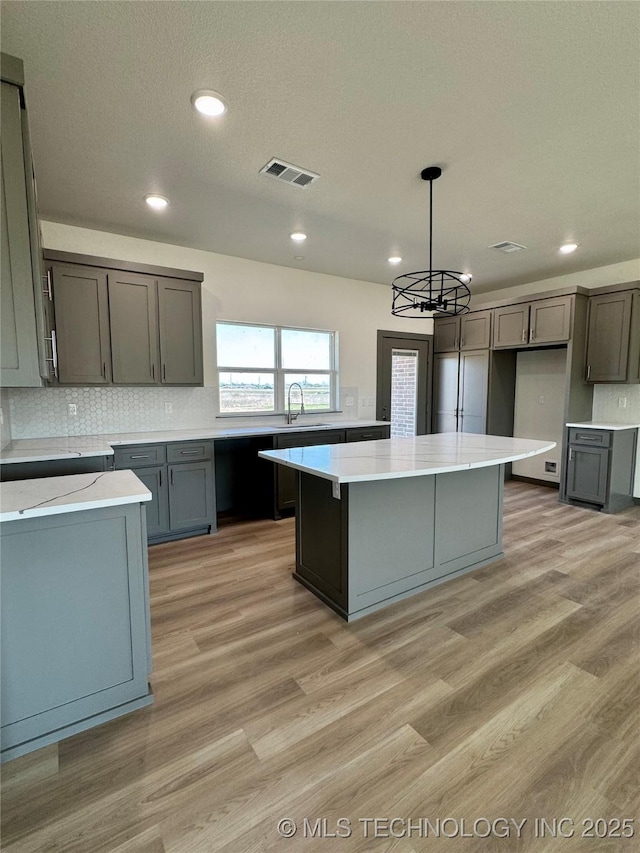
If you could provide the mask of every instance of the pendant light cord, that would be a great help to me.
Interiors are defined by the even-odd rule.
[[[433,215],[432,211],[433,205],[433,179],[430,179],[430,213],[429,236],[429,272],[431,277],[433,267],[432,260],[432,244],[433,222]]]

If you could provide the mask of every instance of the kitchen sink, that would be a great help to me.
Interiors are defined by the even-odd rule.
[[[288,429],[294,428],[299,429],[318,427],[330,426],[333,424],[325,423],[299,423],[295,422],[290,424],[281,425],[277,428],[279,429],[283,428]]]

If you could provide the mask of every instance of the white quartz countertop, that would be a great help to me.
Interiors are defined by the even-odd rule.
[[[388,425],[389,422],[365,420],[322,422],[310,417],[306,420],[297,421],[290,426],[281,423],[234,426],[220,426],[191,430],[184,429],[180,430],[138,432],[72,437],[55,437],[32,439],[19,439],[9,442],[0,452],[0,464],[54,460],[107,455],[113,455],[113,448],[120,445],[160,443],[178,441],[235,438],[281,434],[291,432],[355,428]]]
[[[72,512],[125,504],[143,502],[151,500],[151,493],[131,470],[53,477],[2,483],[0,487],[0,522]]]
[[[640,428],[640,424],[636,423],[626,423],[611,421],[598,421],[571,422],[566,424],[566,426],[571,427],[596,429],[615,430],[637,429]]]
[[[541,454],[555,447],[555,442],[462,433],[441,433],[410,438],[401,438],[333,445],[325,445],[260,452],[262,458],[338,483],[345,483],[400,478],[458,471],[501,464]]]

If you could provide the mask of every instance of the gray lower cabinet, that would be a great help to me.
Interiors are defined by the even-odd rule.
[[[312,432],[303,432],[283,435],[277,434],[275,440],[275,449],[283,449],[324,444],[330,444],[341,443],[345,441],[345,430],[323,430],[322,433]],[[281,465],[275,465],[276,516],[285,511],[295,509],[297,494],[297,472],[293,469],[287,468]]]
[[[21,86],[4,80],[8,76],[17,83],[22,79],[22,63],[15,58],[2,54],[1,113],[0,226],[1,230],[0,345],[0,379],[3,386],[9,387],[42,386],[39,357],[36,312],[42,291],[38,268],[34,268],[33,244],[37,241],[37,232],[33,233],[30,221],[35,222],[35,213],[31,214],[30,208],[34,203],[29,187],[31,165],[26,133],[26,121]]]
[[[119,446],[115,450],[115,469],[131,468],[152,493],[152,500],[147,505],[147,531],[149,542],[154,543],[208,533],[216,527],[216,514],[213,453],[213,441],[188,441],[164,444]]]
[[[571,427],[567,430],[566,499],[569,503],[592,506],[605,512],[613,513],[632,505],[633,501],[637,432],[635,428],[620,430],[607,430]]]
[[[595,296],[589,298],[588,326],[585,371],[585,381],[592,383],[637,383],[640,379],[640,290],[628,290]]]
[[[144,534],[144,511],[139,503],[8,522],[2,525],[1,615],[2,619],[1,672],[1,738],[2,760],[13,758],[153,702],[148,685],[150,650],[148,611],[148,575]]]
[[[349,429],[345,430],[346,442],[354,442],[374,440],[380,440],[389,438],[390,434],[390,426],[373,426],[368,428],[358,429]]]
[[[213,471],[212,461],[176,464],[168,466],[169,484],[169,513],[170,531],[175,532],[210,526],[215,518]]]
[[[170,529],[169,518],[169,503],[168,482],[166,466],[161,465],[145,468],[132,469],[136,475],[150,491],[153,499],[145,504],[147,520],[147,533],[149,540],[167,533]]]

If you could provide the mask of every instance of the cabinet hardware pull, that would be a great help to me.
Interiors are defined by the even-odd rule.
[[[135,454],[130,456],[131,459],[143,459],[150,458],[150,454],[139,454],[135,455]]]
[[[151,367],[152,375],[152,379],[155,380],[155,364],[152,363]]]
[[[530,335],[530,342],[533,342],[535,339],[535,329],[532,329]]]
[[[43,276],[43,280],[45,283],[45,288],[43,292],[48,298],[51,302],[53,298],[52,296],[51,279],[51,274],[48,269],[47,274]]]
[[[459,344],[460,349],[464,348],[464,339],[461,338]]]
[[[102,375],[106,380],[106,362],[103,362],[102,369]]]
[[[523,329],[522,336],[522,342],[526,343],[527,341],[527,330],[525,329]]]
[[[45,341],[51,342],[52,358],[45,358],[45,361],[52,363],[52,367],[55,379],[59,378],[58,377],[58,360],[57,345],[56,334],[55,330],[51,330],[51,337],[45,337]]]
[[[587,365],[587,369],[586,378],[588,380],[590,379],[591,367],[591,365]]]
[[[159,486],[161,489],[162,485],[162,479],[163,481],[162,474],[162,469],[160,469],[159,474]]]
[[[569,450],[569,461],[572,461],[573,457],[573,450],[571,447]]]
[[[576,439],[580,440],[589,441],[595,441],[599,442],[601,440],[599,436],[592,436],[584,434],[576,434]]]
[[[171,485],[174,485],[174,474],[173,469],[171,469],[170,474],[170,481]]]
[[[162,370],[163,372],[163,380],[166,380],[166,364],[163,364]]]
[[[182,450],[180,455],[186,455],[199,454],[201,450]]]

